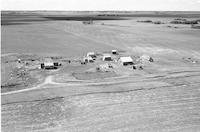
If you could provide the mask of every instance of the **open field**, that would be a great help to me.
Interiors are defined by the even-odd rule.
[[[125,131],[129,132],[136,131],[172,131],[195,132],[200,130],[200,34],[200,30],[191,28],[191,25],[183,24],[172,24],[170,22],[177,18],[184,18],[188,20],[199,20],[200,12],[135,12],[129,13],[123,12],[92,12],[68,12],[67,16],[64,12],[36,12],[3,12],[2,20],[1,61],[1,81],[2,119],[1,123],[2,131],[7,132],[41,131],[39,132],[53,131],[61,132],[67,131],[71,132],[78,131],[103,131],[118,132]],[[39,68],[41,63],[45,57],[51,57],[56,61],[61,62],[62,66],[56,70],[44,70]],[[137,69],[133,70],[131,66],[122,66],[116,60],[121,56],[130,56],[139,64],[143,66],[142,70]],[[81,64],[82,56],[91,51],[97,52],[98,55],[94,63]],[[115,61],[107,62],[103,62],[101,57],[103,53],[108,53],[113,49],[117,49],[120,55],[112,55]],[[153,57],[154,62],[145,61],[141,62],[136,61],[143,54]],[[114,67],[107,71],[96,71],[96,68],[108,63]],[[162,24],[138,22],[149,20],[155,22],[161,20]],[[94,19],[93,24],[83,24],[82,21]],[[21,63],[17,62],[20,57]]]
[[[26,22],[26,24],[14,25],[6,26],[2,26],[2,54],[9,53],[26,53],[41,54],[62,55],[71,57],[74,56],[79,56],[90,50],[93,51],[102,51],[109,50],[115,48],[121,50],[129,50],[135,47],[141,46],[146,47],[157,47],[174,49],[175,48],[179,50],[184,49],[190,50],[195,49],[200,50],[198,45],[199,40],[198,37],[200,34],[199,30],[194,29],[190,29],[188,25],[180,25],[180,28],[176,30],[166,27],[166,25],[172,25],[170,24],[158,25],[144,24],[135,22],[138,20],[145,20],[150,18],[131,17],[127,20],[112,20],[111,16],[111,20],[103,21],[95,21],[95,25],[83,25],[81,21],[74,21],[73,19],[70,21],[48,20],[35,22],[35,20],[40,19],[46,19],[37,16],[37,17],[31,18],[22,15],[20,19],[19,15],[15,16],[11,16],[11,18],[5,18],[5,20],[16,22],[15,18],[20,20],[19,21]],[[156,17],[151,19],[155,19],[166,22],[174,19],[173,17],[163,18]],[[30,21],[27,22],[26,19],[30,18]],[[188,18],[191,19],[196,19],[194,18]],[[104,23],[104,25],[100,24]]]

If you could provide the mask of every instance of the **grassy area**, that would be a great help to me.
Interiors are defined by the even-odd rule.
[[[84,73],[74,73],[72,74],[76,79],[81,80],[86,80],[99,79],[103,79],[111,77],[115,77],[118,75],[116,73],[112,72],[86,72]]]

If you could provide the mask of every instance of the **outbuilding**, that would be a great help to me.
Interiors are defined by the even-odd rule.
[[[117,50],[112,50],[112,54],[118,54]]]
[[[105,61],[112,61],[112,58],[110,54],[104,54],[102,60]]]
[[[129,65],[133,65],[134,63],[133,64],[133,59],[129,56],[125,57],[120,57],[119,60],[120,64],[125,65],[123,66]]]

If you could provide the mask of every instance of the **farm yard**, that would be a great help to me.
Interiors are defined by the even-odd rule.
[[[200,94],[200,30],[192,28],[190,24],[182,24],[170,23],[178,18],[183,18],[190,22],[192,21],[199,20],[199,13],[189,14],[173,14],[166,12],[166,17],[157,16],[153,12],[142,14],[133,13],[129,14],[108,15],[102,14],[93,16],[96,12],[92,14],[80,14],[72,12],[38,12],[34,12],[16,13],[9,15],[4,12],[2,15],[1,70],[1,86],[2,116],[1,125],[2,131],[8,132],[15,131],[21,132],[26,131],[56,131],[60,132],[69,131],[150,131],[200,131]],[[86,53],[94,53],[94,57]],[[116,51],[116,54],[111,53],[112,50]],[[107,61],[105,57],[109,58]]]

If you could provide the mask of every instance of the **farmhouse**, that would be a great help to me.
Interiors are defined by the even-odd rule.
[[[57,69],[57,67],[55,67],[59,64],[57,62],[53,62],[53,60],[49,58],[46,58],[44,61],[44,63],[41,63],[41,69],[48,69],[46,70],[53,69]]]
[[[120,57],[119,60],[120,64],[124,65],[124,66],[128,65],[132,65],[133,63],[133,61],[131,57],[129,56],[127,57]]]
[[[112,58],[110,54],[104,54],[102,60],[105,61],[112,61]]]
[[[87,55],[88,58],[89,56],[93,58],[93,59],[96,58],[96,54],[93,52],[88,52]]]

